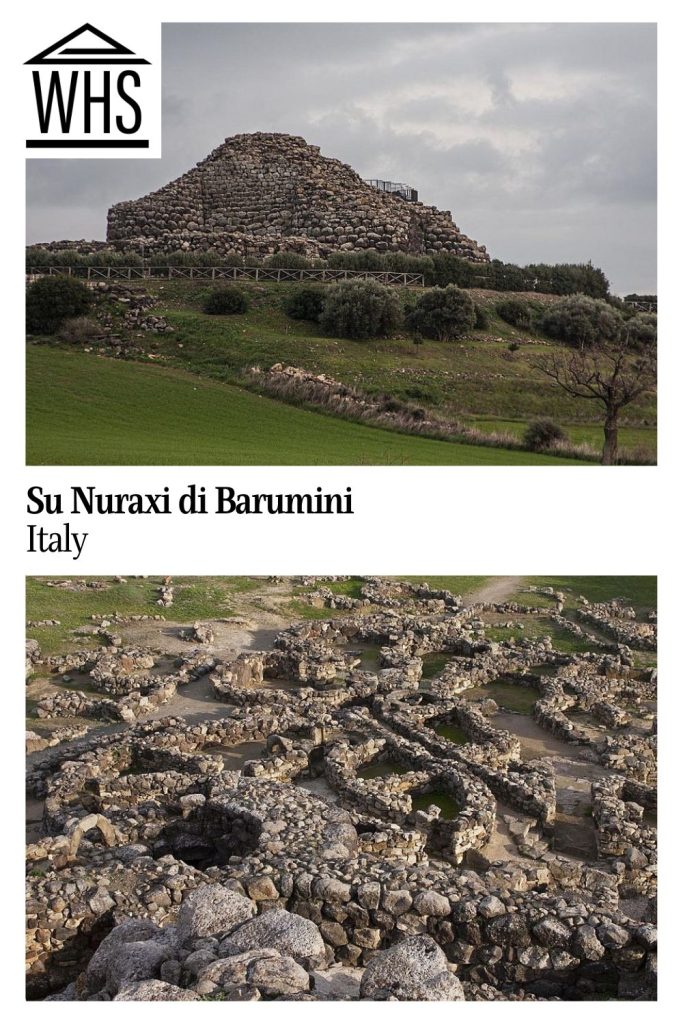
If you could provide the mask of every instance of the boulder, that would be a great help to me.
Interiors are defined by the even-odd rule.
[[[198,1001],[199,997],[194,991],[178,987],[159,980],[151,979],[127,984],[120,989],[113,1001]]]
[[[572,948],[575,955],[582,960],[596,961],[601,960],[605,952],[605,948],[599,940],[595,930],[591,925],[583,925],[577,929],[574,935]]]
[[[116,926],[102,941],[90,960],[85,973],[85,989],[87,993],[93,994],[104,988],[107,977],[107,971],[110,958],[118,948],[131,943],[141,944],[148,939],[160,937],[162,932],[158,925],[148,919],[129,919]]]
[[[427,935],[409,937],[391,948],[376,954],[361,977],[361,998],[376,1000],[422,1000],[431,1001],[464,1000],[464,994],[461,983],[450,970],[447,958],[436,942]]]
[[[313,922],[297,915],[281,909],[272,909],[238,927],[221,943],[220,952],[222,956],[228,956],[252,949],[269,947],[306,965],[319,966],[325,961],[325,944],[318,928]]]
[[[417,893],[413,901],[413,908],[417,914],[422,916],[445,917],[449,915],[451,910],[450,901],[444,896],[432,890]]]
[[[571,931],[563,922],[556,918],[551,916],[547,916],[533,926],[533,934],[545,948],[553,949],[566,947],[571,937]]]
[[[191,892],[182,903],[178,918],[178,933],[181,943],[197,938],[224,934],[254,916],[256,912],[256,906],[251,900],[219,884],[199,887]]]
[[[208,995],[218,990],[232,994],[246,985],[247,989],[256,988],[261,996],[268,998],[281,998],[308,991],[311,983],[307,971],[290,956],[283,956],[276,950],[269,947],[251,950],[217,960],[203,969],[198,976],[196,990],[203,995]]]
[[[157,977],[162,963],[169,958],[169,947],[161,938],[129,942],[116,946],[110,951],[107,963],[105,988],[110,995],[114,996],[129,983],[139,981],[146,981]]]

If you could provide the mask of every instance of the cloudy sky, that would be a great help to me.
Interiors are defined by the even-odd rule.
[[[28,239],[104,238],[108,206],[153,190],[192,167],[227,136],[250,131],[279,131],[302,135],[325,154],[351,164],[361,175],[410,182],[423,201],[451,211],[460,229],[486,246],[492,256],[514,263],[591,261],[605,270],[616,293],[656,291],[656,29],[648,24],[327,25],[165,25],[163,29],[163,158],[159,160],[27,160]]]

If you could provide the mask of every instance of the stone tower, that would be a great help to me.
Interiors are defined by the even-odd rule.
[[[321,155],[318,147],[308,145],[303,138],[282,134],[258,133],[232,136],[183,176],[145,197],[117,204],[109,210],[107,239],[121,248],[144,246],[149,253],[163,253],[181,250],[259,257],[285,250],[313,257],[325,257],[334,251],[399,251],[414,254],[449,252],[474,261],[488,261],[487,250],[460,232],[449,213],[419,202],[409,203],[395,194],[380,192],[364,181],[349,165]]]

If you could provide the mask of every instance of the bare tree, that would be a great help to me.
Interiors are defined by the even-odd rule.
[[[604,406],[604,442],[602,456],[602,465],[615,465],[618,457],[618,423],[621,410],[644,393],[653,389],[656,383],[656,346],[652,344],[636,350],[627,326],[618,339],[594,346],[558,352],[539,361],[534,365],[570,396],[598,401]]]

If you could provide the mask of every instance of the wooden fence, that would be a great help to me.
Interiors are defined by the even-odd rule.
[[[424,275],[417,273],[406,273],[390,271],[350,270],[325,268],[311,269],[287,269],[260,267],[188,267],[168,266],[164,267],[78,266],[30,267],[27,272],[31,276],[48,275],[64,275],[81,277],[90,280],[132,280],[156,278],[168,279],[211,280],[290,282],[321,281],[325,283],[353,279],[372,279],[388,285],[424,287]]]

